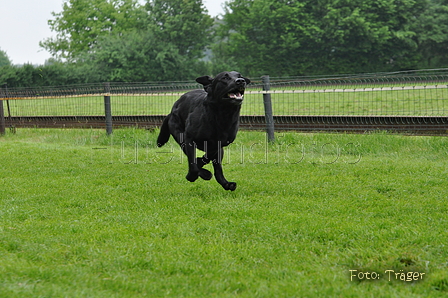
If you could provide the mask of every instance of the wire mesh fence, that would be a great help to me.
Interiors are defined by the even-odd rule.
[[[325,78],[317,78],[305,80],[278,80],[271,83],[271,93],[274,115],[281,116],[285,115],[310,116],[326,115],[341,116],[347,115],[364,116],[446,116],[448,111],[448,74],[444,73],[435,74],[406,76],[378,75],[367,77]],[[252,91],[245,99],[245,108],[244,112],[248,115],[260,115],[264,112],[260,100],[262,92],[260,86],[254,86],[258,91]]]
[[[241,112],[242,116],[264,116],[263,96],[265,92],[271,92],[274,116],[419,116],[426,117],[437,116],[442,117],[448,115],[448,70],[439,70],[438,72],[418,73],[379,74],[323,78],[272,78],[269,91],[263,91],[262,81],[252,79],[253,83],[248,87]],[[195,83],[186,83],[172,82],[170,83],[137,83],[119,84],[115,83],[35,88],[0,88],[0,99],[7,103],[7,116],[19,117],[54,116],[104,116],[104,96],[110,96],[113,116],[165,115],[169,113],[172,105],[182,94],[190,90],[203,88]]]

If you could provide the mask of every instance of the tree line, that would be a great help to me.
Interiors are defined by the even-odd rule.
[[[9,63],[5,53],[0,50],[0,84],[6,83],[11,87],[73,84],[77,83],[167,81],[190,80],[205,74],[213,75],[221,71],[235,69],[251,77],[258,77],[264,74],[275,76],[292,76],[376,72],[448,67],[448,0],[232,0],[226,2],[224,15],[216,19],[209,16],[202,0],[148,0],[142,5],[136,0],[69,0],[64,2],[62,11],[54,14],[48,24],[56,36],[42,41],[39,45],[54,56],[41,66],[26,65],[14,66]]]

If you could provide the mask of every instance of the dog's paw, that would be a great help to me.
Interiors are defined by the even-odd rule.
[[[200,169],[199,174],[200,177],[205,180],[210,180],[213,176],[213,174],[209,171],[205,169]]]
[[[225,184],[224,183],[223,188],[226,190],[234,191],[235,190],[237,186],[236,182],[229,182]]]
[[[198,173],[190,173],[190,172],[186,175],[186,179],[191,182],[193,182],[197,180],[198,178]]]

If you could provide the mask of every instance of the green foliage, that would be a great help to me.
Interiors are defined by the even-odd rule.
[[[327,1],[323,11],[314,11],[315,6],[311,5],[311,9],[316,21],[315,25],[319,26],[318,43],[314,43],[316,60],[315,65],[319,60],[321,67],[320,73],[351,72],[367,72],[397,70],[414,68],[417,59],[412,55],[417,47],[413,38],[415,34],[409,27],[422,10],[425,0],[412,0],[402,1],[384,0],[380,1],[376,0],[368,1]]]
[[[124,33],[114,33],[99,39],[89,52],[84,58],[97,66],[99,71],[103,73],[107,81],[158,81],[192,79],[204,73],[205,64],[198,59],[203,58],[205,47],[209,42],[210,36],[209,32],[212,24],[212,19],[205,12],[202,1],[198,0],[180,1],[157,1],[148,1],[145,7],[148,11],[145,22],[146,30],[129,30]]]
[[[217,60],[231,61],[239,66],[241,72],[252,75],[273,74],[271,75],[286,74],[295,66],[300,58],[297,51],[303,46],[307,36],[313,33],[304,25],[309,22],[309,17],[303,9],[305,3],[297,1],[277,1],[273,0],[255,1],[248,1],[236,0],[228,3],[228,7],[222,24],[218,29],[217,34],[222,38],[221,42],[213,47],[214,53]]]
[[[448,65],[448,58],[447,54],[448,48],[448,1],[435,0],[431,0],[428,4],[427,8],[414,25],[416,33],[416,39],[418,43],[418,51],[422,59],[420,66],[424,68],[440,67],[441,65],[446,66]]]
[[[416,33],[409,28],[423,8],[425,0],[414,1],[414,0],[396,2],[391,0],[351,1],[290,1],[256,0],[251,1],[235,0],[228,3],[228,10],[224,17],[224,23],[219,32],[223,43],[214,48],[221,59],[234,60],[241,66],[244,72],[259,76],[266,72],[272,75],[291,75],[381,71],[410,68],[416,65],[415,53],[417,45],[414,39]]]
[[[6,66],[0,68],[0,85],[6,83],[10,87],[17,87],[58,86],[62,85],[86,83],[102,82],[104,79],[93,66],[86,63],[82,64],[65,63],[54,61],[50,63],[42,66],[34,66],[30,64],[26,64],[22,66]]]
[[[134,0],[69,0],[64,2],[62,12],[53,13],[54,19],[49,21],[50,28],[56,33],[56,37],[42,41],[40,45],[67,64],[52,61],[51,67],[33,67],[28,65],[19,71],[4,59],[0,82],[10,82],[12,86],[38,86],[42,84],[70,84],[75,82],[189,80],[204,74],[212,75],[225,70],[237,69],[247,76],[256,77],[266,74],[273,76],[286,76],[376,72],[416,69],[448,67],[447,49],[448,45],[448,2],[444,0],[310,0],[297,1],[277,0],[233,0],[225,3],[226,12],[222,19],[213,20],[207,14],[202,0],[147,0],[145,4]]]
[[[111,33],[123,33],[130,29],[141,28],[141,22],[144,12],[140,9],[136,0],[71,0],[63,2],[63,12],[57,13],[53,12],[54,20],[49,20],[50,28],[57,33],[57,37],[46,39],[40,45],[55,56],[64,58],[73,59],[78,55],[89,51],[92,46],[96,43],[98,37],[107,35]]]
[[[7,66],[11,65],[11,62],[6,52],[0,49],[0,67]]]
[[[213,22],[210,16],[206,14],[206,10],[203,4],[202,0],[148,0],[145,7],[148,12],[148,29],[152,32],[157,41],[165,44],[172,45],[180,55],[185,57],[189,60],[203,58],[205,47],[210,43],[211,37],[211,29]]]
[[[179,49],[176,45],[159,40],[151,31],[131,31],[123,35],[109,35],[99,40],[97,44],[93,47],[92,54],[89,54],[84,57],[83,63],[86,64],[90,61],[102,75],[105,81],[132,82],[180,80],[186,78],[193,78],[197,65],[201,64],[196,60],[191,59],[179,53]]]
[[[52,14],[57,18],[49,22],[51,28],[59,34],[55,39],[49,39],[40,44],[55,55],[75,61],[85,69],[87,65],[96,67],[99,77],[105,81],[152,81],[190,79],[198,75],[198,71],[204,71],[206,64],[198,60],[204,56],[205,47],[209,44],[212,19],[206,13],[201,0],[177,1],[148,1],[145,6],[141,6],[135,0],[117,1],[97,0],[93,1],[79,0],[72,0],[65,3],[63,12]]]

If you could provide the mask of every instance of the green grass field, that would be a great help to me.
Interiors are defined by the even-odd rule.
[[[190,183],[185,178],[187,169],[186,160],[172,141],[166,147],[155,149],[156,132],[133,129],[115,130],[112,138],[100,130],[18,129],[17,133],[0,136],[0,297],[310,297],[446,297],[448,293],[448,187],[448,139],[444,137],[401,136],[378,133],[364,135],[279,133],[275,144],[267,144],[262,132],[240,132],[235,143],[226,151],[224,170],[227,177],[239,185],[235,192],[224,191],[215,180]]]
[[[314,90],[297,89],[292,93],[286,93],[293,91],[285,87],[275,89],[272,98],[273,111],[274,115],[348,115],[371,116],[445,116],[448,112],[448,89],[443,84],[434,89],[415,89],[390,90],[386,87],[381,91],[351,92],[348,86],[338,86],[339,90],[349,90],[345,92],[333,92],[331,88],[326,92],[322,92],[322,87],[316,88],[315,92],[307,93]],[[85,97],[50,98],[42,99],[10,100],[9,103],[12,116],[91,116],[104,115],[104,100],[102,96],[89,96]],[[119,95],[111,96],[112,113],[117,116],[140,115],[165,115],[169,113],[173,104],[181,95],[161,93],[154,95]],[[247,94],[241,111],[241,115],[264,115],[263,95],[261,91],[249,89],[256,93]],[[363,90],[363,86],[356,86],[357,90]],[[369,87],[367,90],[373,90],[374,86]]]

